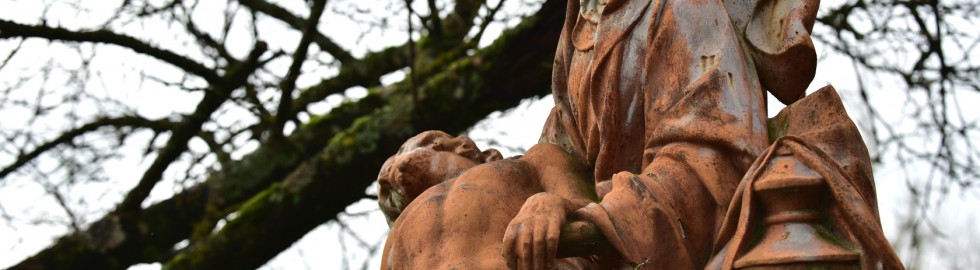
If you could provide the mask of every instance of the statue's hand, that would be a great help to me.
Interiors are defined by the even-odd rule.
[[[571,203],[562,197],[553,194],[541,192],[528,198],[515,218],[510,222],[504,235],[502,253],[510,269],[524,270],[535,269],[549,269],[554,266],[561,227],[566,218],[566,214]]]

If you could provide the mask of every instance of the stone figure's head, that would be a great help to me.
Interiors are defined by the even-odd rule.
[[[387,160],[383,165],[378,177],[378,196],[379,206],[386,217],[388,224],[392,226],[405,207],[428,188],[454,178],[467,169],[483,163],[502,159],[501,153],[494,149],[480,151],[472,140],[465,136],[453,137],[441,131],[427,131],[411,138],[402,145],[398,152]]]

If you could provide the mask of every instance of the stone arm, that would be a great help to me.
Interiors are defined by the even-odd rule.
[[[575,209],[585,206],[589,203],[598,201],[591,175],[584,163],[579,160],[556,145],[548,143],[539,143],[532,147],[519,159],[532,167],[543,192],[555,195],[568,201],[569,205]]]
[[[584,163],[556,145],[549,143],[539,143],[530,149],[521,159],[534,167],[544,193],[551,194],[563,199],[564,210],[570,213],[591,203],[598,202],[592,178]],[[615,252],[598,230],[594,224],[588,221],[579,219],[573,219],[566,222],[561,227],[558,241],[557,258],[578,257],[583,257],[595,254],[609,254]]]
[[[501,253],[510,269],[552,269],[555,265],[561,227],[567,214],[586,205],[597,201],[592,179],[584,163],[556,145],[548,143],[539,143],[530,149],[520,160],[531,167],[534,175],[530,178],[537,180],[540,192],[531,196],[524,201],[518,214],[508,224],[503,240]],[[569,236],[576,235],[569,232]]]

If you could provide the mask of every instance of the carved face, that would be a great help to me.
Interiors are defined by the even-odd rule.
[[[379,187],[379,206],[386,217],[390,227],[407,205],[428,188],[454,178],[465,170],[482,163],[498,160],[502,158],[500,153],[493,149],[481,152],[472,140],[465,136],[453,137],[441,131],[426,131],[410,139],[402,145],[398,152],[387,160],[382,167],[378,177]]]

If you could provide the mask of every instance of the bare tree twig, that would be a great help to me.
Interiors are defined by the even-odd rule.
[[[158,48],[132,37],[115,33],[107,30],[85,31],[74,31],[63,28],[38,25],[31,26],[0,19],[0,39],[15,37],[34,37],[47,39],[80,42],[91,42],[112,44],[131,49],[135,52],[148,55],[178,67],[190,73],[198,76],[213,84],[221,84],[220,77],[210,68],[190,59],[170,51]]]
[[[239,3],[251,9],[273,17],[280,20],[297,29],[303,29],[304,20],[285,9],[274,4],[261,0],[238,0]],[[314,40],[321,49],[329,53],[335,58],[342,63],[352,62],[356,59],[330,39],[318,31],[312,31],[315,33]]]
[[[280,85],[280,89],[281,93],[279,106],[277,112],[277,120],[273,129],[273,134],[277,134],[281,140],[283,135],[285,124],[290,120],[296,117],[292,109],[292,95],[296,87],[296,81],[299,76],[301,68],[307,57],[309,47],[313,40],[314,36],[319,34],[315,27],[318,25],[326,4],[326,0],[314,0],[309,19],[304,24],[302,28],[302,36],[298,46],[292,57],[292,62],[288,69],[286,76],[282,81]]]
[[[212,113],[220,107],[230,96],[230,92],[245,83],[245,79],[258,67],[259,57],[267,50],[267,45],[261,41],[256,43],[248,58],[242,64],[232,68],[223,80],[232,84],[231,85],[221,84],[215,85],[213,91],[208,91],[198,105],[194,113],[187,116],[172,133],[167,144],[158,154],[156,159],[144,173],[137,186],[129,191],[118,208],[124,211],[135,211],[140,208],[142,202],[161,178],[164,171],[186,150],[188,141],[197,134],[204,122],[210,119]]]
[[[53,149],[57,146],[71,141],[77,137],[104,127],[142,127],[149,128],[157,132],[165,131],[174,128],[175,124],[167,120],[150,120],[136,116],[127,116],[116,118],[100,118],[93,121],[80,127],[73,129],[62,134],[53,140],[38,146],[28,153],[18,156],[15,162],[5,167],[0,173],[0,179],[2,179],[22,166],[33,160],[42,154]]]

